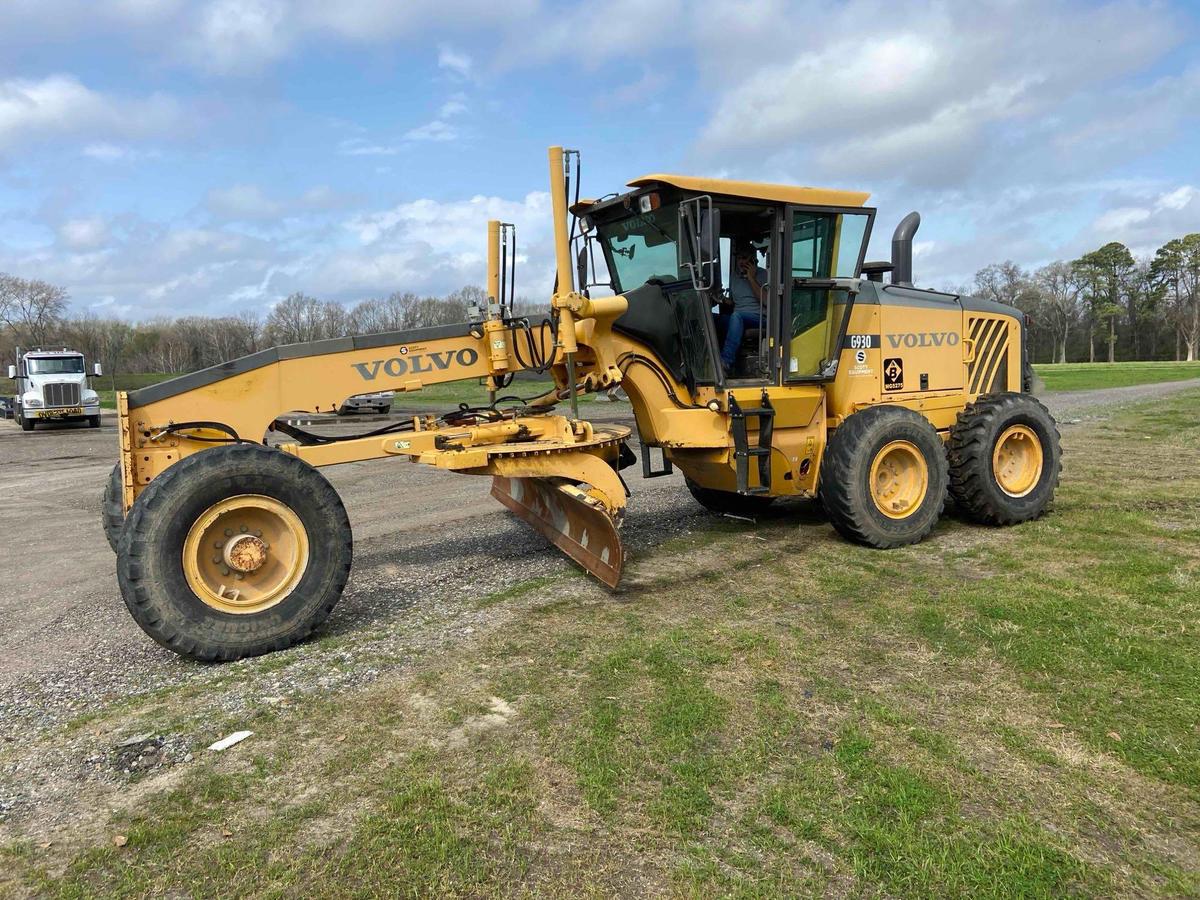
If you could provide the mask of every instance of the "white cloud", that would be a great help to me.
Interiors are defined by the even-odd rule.
[[[533,191],[520,200],[481,195],[459,201],[412,200],[387,209],[356,215],[345,222],[345,231],[355,242],[350,246],[341,246],[307,260],[303,270],[294,274],[295,283],[322,296],[348,298],[384,294],[396,290],[442,294],[466,284],[483,284],[486,266],[485,222],[494,218],[516,224],[521,240],[518,276],[522,292],[536,297],[548,289],[553,267],[553,258],[548,193]]]
[[[503,4],[488,0],[440,0],[436,3],[424,2],[398,2],[394,0],[341,0],[333,4],[326,0],[294,0],[293,5],[297,20],[304,29],[316,33],[324,32],[350,41],[373,43],[405,37],[427,30],[458,30],[465,31],[494,26],[532,14],[539,8],[536,0],[511,0]]]
[[[202,10],[194,32],[187,41],[189,55],[193,62],[202,68],[225,74],[255,71],[283,57],[290,49],[294,37],[290,26],[289,11],[283,0],[214,0]]]
[[[235,220],[275,220],[283,211],[282,204],[268,198],[259,186],[250,184],[238,184],[228,187],[209,191],[205,203],[209,210],[220,218]]]
[[[101,217],[73,219],[64,222],[59,229],[59,238],[68,249],[75,251],[95,250],[105,245],[109,239],[109,231],[107,223]]]
[[[115,162],[129,158],[131,152],[129,148],[106,142],[96,142],[87,145],[83,150],[84,155],[103,162]]]
[[[365,156],[394,155],[400,151],[399,146],[385,144],[369,141],[363,138],[350,138],[339,141],[338,148],[340,154],[351,156]]]
[[[1179,211],[1185,209],[1195,201],[1200,193],[1197,188],[1191,185],[1184,185],[1159,197],[1158,208]]]
[[[243,183],[210,190],[205,199],[205,206],[218,220],[246,222],[274,222],[288,216],[326,212],[345,207],[350,199],[327,186],[316,186],[295,197],[287,198],[272,198],[259,185]]]
[[[471,56],[446,44],[439,45],[437,63],[440,68],[446,70],[465,79],[471,75],[473,63]]]
[[[502,67],[513,68],[535,65],[562,58],[570,60],[571,64],[594,69],[614,57],[627,57],[649,52],[660,55],[676,47],[690,45],[693,26],[710,15],[709,4],[688,5],[681,0],[610,0],[604,3],[582,3],[566,8],[542,8],[537,16],[510,17],[510,27],[504,31],[497,59]],[[702,49],[723,57],[726,49],[723,41]]]
[[[458,128],[443,120],[437,119],[412,129],[405,133],[405,139],[411,141],[447,142],[456,140],[459,136]]]
[[[31,273],[68,288],[76,304],[109,314],[147,316],[201,313],[216,315],[246,311],[265,312],[269,304],[296,290],[347,302],[400,290],[441,296],[466,284],[483,284],[486,269],[485,224],[490,217],[516,223],[521,240],[517,289],[523,294],[540,298],[548,291],[554,265],[548,194],[536,191],[518,199],[482,195],[448,202],[422,198],[342,217],[291,215],[298,209],[332,208],[346,199],[325,187],[314,188],[291,198],[274,197],[255,185],[238,185],[210,194],[210,199],[235,205],[241,222],[274,206],[281,210],[276,228],[258,235],[245,234],[236,224],[191,225],[186,220],[154,223],[127,213],[116,225],[97,217],[75,217],[58,226],[56,242],[24,250],[0,244],[0,271]]]
[[[75,136],[110,136],[135,138],[169,133],[179,123],[180,111],[177,101],[160,94],[137,99],[115,97],[92,90],[70,75],[53,75],[40,80],[12,79],[0,81],[0,151],[41,139]]]
[[[1126,244],[1137,255],[1149,255],[1166,241],[1185,234],[1200,231],[1200,188],[1189,183],[1166,190],[1123,191],[1113,198],[1115,202],[1127,201],[1123,205],[1107,210],[1093,221],[1082,237],[1094,244],[1116,240]],[[1127,202],[1136,199],[1136,203]]]
[[[440,106],[437,118],[427,123],[409,130],[405,135],[405,140],[416,141],[447,142],[457,140],[462,132],[452,120],[462,116],[468,109],[464,95],[456,94]]]
[[[981,172],[1007,174],[1010,162],[1061,169],[1065,162],[1053,145],[1080,122],[1107,120],[1113,111],[1110,81],[1138,72],[1181,41],[1170,11],[1121,0],[1096,9],[1030,0],[928,6],[914,2],[885,4],[872,0],[854,0],[844,6],[821,9],[805,4],[756,3],[742,8],[735,24],[732,14],[699,19],[702,46],[720,39],[731,53],[697,58],[703,76],[714,92],[715,110],[698,143],[700,156],[719,162],[775,166],[828,180],[872,178],[935,186],[959,184]],[[1140,137],[1127,130],[1120,137],[1126,149]],[[1079,152],[1070,163],[1080,168]],[[829,35],[854,35],[839,41]]]
[[[1122,207],[1107,211],[1097,218],[1092,229],[1101,235],[1107,235],[1128,230],[1133,225],[1141,223],[1150,218],[1151,210],[1138,207]]]

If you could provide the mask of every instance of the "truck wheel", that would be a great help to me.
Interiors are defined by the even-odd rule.
[[[739,516],[754,517],[763,513],[770,507],[775,498],[761,495],[742,495],[737,493],[703,487],[689,478],[685,478],[686,487],[698,503],[706,509],[717,514],[729,514]]]
[[[34,420],[24,417],[23,414],[18,413],[18,419],[22,430],[28,432],[34,430],[35,421]]]
[[[1027,394],[1003,393],[981,398],[966,407],[952,428],[948,449],[951,495],[971,519],[984,524],[1011,525],[1037,518],[1047,510],[1052,500],[1061,472],[1060,436],[1053,417],[1042,403]]]
[[[834,433],[827,446],[821,469],[819,494],[833,526],[847,539],[876,548],[887,549],[915,543],[926,537],[936,524],[944,507],[947,487],[947,465],[942,442],[933,426],[921,414],[899,406],[876,406],[851,415]]]
[[[143,631],[172,651],[197,660],[231,660],[286,648],[308,637],[328,616],[342,595],[352,561],[352,534],[344,507],[334,488],[313,467],[291,455],[255,444],[243,443],[203,450],[173,465],[150,483],[131,508],[118,549],[118,578],[125,603]]]
[[[121,467],[119,463],[113,467],[105,487],[102,500],[102,522],[105,535],[113,551],[117,551],[125,521]]]
[[[101,425],[101,419],[100,415],[87,416],[88,428],[99,428]]]

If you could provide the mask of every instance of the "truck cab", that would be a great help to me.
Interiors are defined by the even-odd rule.
[[[8,366],[8,377],[16,383],[16,391],[11,404],[13,417],[24,431],[32,431],[37,422],[64,422],[86,420],[89,427],[98,428],[100,424],[100,402],[97,392],[89,388],[83,353],[65,349],[59,350],[43,350],[17,351],[17,364]],[[100,363],[94,363],[92,375],[101,375]]]

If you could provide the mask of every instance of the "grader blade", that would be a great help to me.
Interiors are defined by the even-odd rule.
[[[530,525],[608,587],[616,587],[621,577],[624,561],[623,547],[614,521],[604,506],[575,485],[554,479],[495,476],[491,494],[511,511]]]

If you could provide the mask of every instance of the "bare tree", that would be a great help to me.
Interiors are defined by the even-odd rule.
[[[1010,260],[997,264],[992,264],[978,271],[975,276],[975,293],[979,296],[1004,304],[1021,308],[1030,288],[1028,275],[1016,264]]]
[[[1080,288],[1070,264],[1062,261],[1056,261],[1041,268],[1034,274],[1034,282],[1041,295],[1040,309],[1052,336],[1052,358],[1054,362],[1065,363],[1070,330],[1080,319]]]
[[[65,289],[37,279],[29,280],[0,274],[0,317],[13,333],[17,341],[29,345],[40,346],[49,344],[61,326],[67,306],[68,295]]]
[[[321,302],[315,298],[299,293],[294,293],[276,305],[269,314],[264,329],[269,342],[275,345],[305,342],[317,340],[324,336],[323,308]]]

